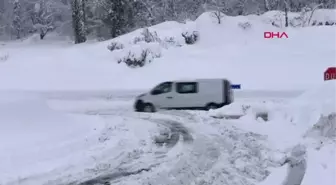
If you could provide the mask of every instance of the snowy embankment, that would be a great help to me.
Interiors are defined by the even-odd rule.
[[[326,82],[319,87],[308,91],[288,103],[281,104],[266,102],[253,103],[243,102],[237,102],[223,108],[208,113],[211,117],[230,119],[234,116],[239,116],[239,119],[230,121],[231,123],[240,128],[268,136],[268,141],[272,143],[272,146],[282,151],[288,151],[288,158],[293,154],[293,146],[299,147],[301,151],[299,156],[295,156],[300,168],[296,169],[292,166],[286,165],[273,171],[267,179],[259,185],[282,185],[282,183],[289,185],[299,183],[302,185],[312,185],[322,181],[327,185],[335,184],[334,174],[336,173],[335,164],[336,124],[336,84],[334,80],[330,82]],[[301,183],[300,177],[304,177]]]
[[[148,28],[151,33],[157,32],[160,41],[156,40],[150,43],[146,43],[140,29],[112,40],[98,43],[88,43],[76,46],[67,44],[50,43],[46,40],[35,43],[9,43],[0,47],[0,55],[6,57],[0,64],[0,89],[30,90],[34,91],[41,90],[86,90],[147,89],[160,82],[180,78],[200,78],[223,77],[230,79],[234,83],[241,83],[245,89],[266,89],[279,90],[307,89],[320,83],[326,68],[334,65],[336,51],[334,46],[335,34],[335,26],[320,26],[289,28],[278,28],[271,25],[272,21],[280,24],[278,16],[279,12],[270,12],[260,16],[234,17],[224,17],[222,24],[218,25],[213,17],[208,13],[204,13],[195,21],[184,24],[173,22],[167,22]],[[144,48],[149,48],[154,55],[159,55],[151,63],[140,69],[133,69],[128,67],[123,63],[118,64],[117,61],[128,55],[130,50],[136,55]],[[318,20],[323,22],[327,20],[336,20],[334,10],[320,10],[315,12],[312,20]],[[199,32],[199,41],[193,45],[186,45],[181,34],[187,31],[191,32],[195,31]],[[264,31],[285,31],[290,38],[284,39],[264,39]],[[111,52],[106,48],[113,42],[123,45],[122,49]],[[241,23],[249,23],[250,27],[242,28]],[[291,17],[298,16],[300,14],[291,14]]]
[[[152,139],[158,131],[155,124],[131,118],[127,119],[120,116],[113,116],[108,120],[98,116],[92,116],[80,114],[71,114],[51,109],[46,99],[33,93],[0,92],[0,154],[0,184],[29,184],[33,185],[43,183],[51,184],[53,183],[60,184],[64,179],[68,182],[72,179],[68,175],[76,175],[76,178],[88,178],[94,173],[82,171],[88,169],[104,171],[106,165],[117,166],[123,161],[131,161],[132,155],[138,155],[135,153],[149,153],[149,157],[152,150]],[[53,179],[57,179],[57,182],[52,182]],[[141,127],[137,126],[141,123]]]

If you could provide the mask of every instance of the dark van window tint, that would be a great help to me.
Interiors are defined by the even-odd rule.
[[[181,83],[176,83],[176,91],[181,94],[193,93],[197,93],[198,91],[198,84],[195,82],[179,82]]]
[[[171,92],[172,88],[172,82],[167,82],[163,83],[154,88],[151,93],[152,95],[156,95],[166,93]]]

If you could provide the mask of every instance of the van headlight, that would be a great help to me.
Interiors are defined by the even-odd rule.
[[[145,93],[138,95],[137,98],[140,98],[146,95]]]

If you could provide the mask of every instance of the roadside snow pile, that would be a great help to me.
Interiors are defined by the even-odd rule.
[[[330,82],[325,82],[321,85],[311,90],[306,91],[301,95],[288,103],[282,104],[271,102],[266,101],[260,102],[251,102],[247,103],[243,102],[235,102],[229,105],[223,107],[219,109],[209,111],[209,116],[216,118],[236,119],[241,118],[252,117],[257,118],[261,115],[267,115],[267,120],[264,121],[269,121],[282,119],[284,121],[290,122],[293,124],[305,127],[305,129],[312,127],[320,118],[320,122],[329,122],[327,120],[335,120],[336,104],[335,106],[336,98],[336,83],[333,81]]]
[[[335,94],[336,92],[336,83],[335,79],[330,81],[324,82],[324,83],[317,87],[311,90],[307,91],[299,97],[291,102],[293,106],[294,105],[298,105],[304,107],[304,106],[308,106],[313,107],[321,112],[321,114],[326,115],[327,115],[336,111],[336,104],[335,106],[336,98]]]
[[[72,116],[53,111],[49,108],[44,100],[32,94],[20,93],[14,93],[0,93],[0,164],[0,185],[3,181],[14,180],[18,177],[24,177],[31,174],[45,172],[46,169],[51,169],[55,167],[79,159],[73,158],[65,158],[65,156],[70,154],[75,155],[78,149],[86,147],[92,143],[92,136],[97,135],[104,125],[98,117]]]
[[[307,166],[307,150],[305,146],[300,144],[298,144],[291,148],[287,155],[284,159],[283,164],[277,169],[273,169],[269,176],[257,185],[300,185],[305,175],[306,170]]]
[[[291,102],[288,112],[292,112],[294,121],[297,122],[296,128],[297,127],[304,131],[298,131],[297,134],[301,137],[295,142],[302,143],[307,148],[306,152],[307,156],[300,158],[308,163],[300,166],[294,165],[295,166],[290,165],[287,169],[287,171],[283,171],[279,173],[272,174],[262,183],[259,185],[264,185],[265,183],[277,185],[291,185],[295,184],[308,185],[313,185],[321,183],[327,185],[335,184],[336,181],[333,175],[336,173],[335,164],[336,160],[335,158],[336,152],[335,148],[336,140],[335,134],[336,130],[336,101],[335,92],[336,84],[335,81],[326,82],[318,88],[306,92],[302,95]],[[283,124],[284,127],[287,124]]]
[[[334,112],[326,116],[322,115],[321,116],[317,123],[314,125],[312,129],[310,129],[306,136],[311,137],[325,137],[331,139],[335,139],[336,133],[336,113]]]
[[[328,81],[321,85],[320,87],[310,91],[308,91],[298,98],[291,103],[296,104],[305,109],[310,109],[313,113],[305,115],[310,117],[314,115],[315,124],[311,125],[310,129],[306,135],[307,136],[315,137],[318,136],[322,137],[335,138],[336,134],[336,94],[335,96],[336,88],[336,81]]]
[[[272,110],[277,106],[275,103],[269,102],[264,102],[266,101],[258,103],[255,102],[253,103],[235,102],[229,105],[223,107],[219,109],[209,111],[209,116],[216,118],[223,119],[251,119],[267,121],[274,118],[275,115],[270,115],[271,110]]]
[[[279,150],[285,150],[291,147],[297,143],[303,135],[305,130],[302,130],[302,127],[297,127],[293,121],[293,117],[292,112],[288,111],[288,106],[284,103],[277,103],[269,101],[262,101],[260,102],[254,102],[250,103],[240,102],[235,102],[228,106],[209,112],[209,116],[222,119],[224,118],[226,120],[220,121],[221,124],[232,125],[239,128],[259,134],[267,136],[270,143],[272,143],[273,147]],[[237,115],[237,111],[240,114],[234,120],[232,115]],[[282,136],[286,135],[286,137]]]
[[[301,184],[302,185],[314,185],[318,184],[329,185],[335,185],[336,183],[335,175],[336,173],[336,165],[335,167],[336,161],[335,157],[336,155],[335,146],[335,142],[325,142],[318,148],[310,148],[308,149],[308,153],[307,160],[308,158],[307,169],[304,178]]]
[[[246,115],[247,111],[250,107],[250,105],[247,105],[239,103],[232,103],[232,104],[225,106],[219,109],[209,110],[209,116],[222,119],[222,118],[229,119],[237,119],[245,115]]]
[[[135,173],[140,170],[149,168],[158,163],[157,160],[161,160],[162,151],[166,151],[166,148],[157,148],[155,141],[156,136],[160,135],[160,128],[153,122],[136,118],[115,115],[111,115],[106,118],[98,116],[91,116],[80,114],[74,114],[64,113],[60,107],[55,106],[55,102],[50,103],[59,110],[57,111],[49,107],[49,102],[38,94],[30,93],[0,92],[0,185],[6,185],[23,184],[28,185],[45,184],[52,185],[78,183],[89,179],[93,179],[102,174],[120,174]],[[70,101],[68,105],[63,109],[68,109],[74,103]]]

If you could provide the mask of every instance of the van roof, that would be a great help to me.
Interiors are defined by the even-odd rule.
[[[171,80],[174,82],[191,82],[196,81],[200,82],[201,81],[212,81],[223,80],[227,80],[224,78],[196,78],[198,79],[193,78],[195,79],[189,78],[190,79],[186,78],[184,79]]]

